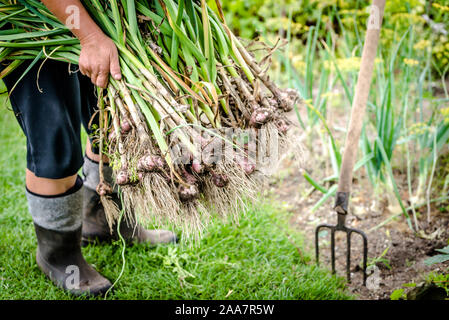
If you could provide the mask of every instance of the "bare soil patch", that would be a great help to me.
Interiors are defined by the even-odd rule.
[[[365,231],[368,237],[368,260],[370,267],[367,287],[362,286],[361,260],[362,256],[362,242],[360,237],[353,236],[351,253],[352,257],[351,272],[353,281],[348,284],[348,289],[360,299],[389,299],[392,292],[396,289],[402,288],[410,291],[402,285],[413,282],[419,284],[424,281],[429,272],[448,272],[449,262],[426,266],[424,260],[436,254],[435,249],[446,247],[449,236],[449,212],[443,208],[443,204],[431,204],[431,221],[427,224],[427,206],[416,209],[420,213],[419,222],[423,234],[417,235],[411,231],[402,215],[398,215],[400,209],[395,203],[392,192],[384,191],[375,193],[370,182],[361,169],[355,177],[350,207],[351,213],[347,219],[347,225]],[[300,170],[287,157],[283,161],[280,169],[273,179],[270,190],[272,194],[294,213],[291,225],[305,234],[309,251],[314,249],[315,227],[321,223],[336,224],[337,216],[332,209],[333,197],[312,213],[312,208],[322,195],[319,191],[314,191],[304,178]],[[319,178],[326,176],[329,171],[328,162],[319,138],[306,134],[298,128],[294,128],[306,147],[304,168],[313,176]],[[346,234],[336,232],[336,268],[339,275],[346,276]],[[330,268],[330,234],[322,233],[320,237],[321,265]],[[407,190],[405,174],[396,171],[398,186],[405,200],[408,196],[403,190]],[[344,128],[346,115],[336,113],[332,122]],[[344,133],[337,131],[335,136],[343,145]],[[394,215],[398,216],[382,226],[378,226]]]

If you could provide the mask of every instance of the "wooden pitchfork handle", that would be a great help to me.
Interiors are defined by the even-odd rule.
[[[385,6],[385,0],[373,0],[368,25],[362,56],[360,69],[353,102],[349,127],[345,144],[338,186],[334,210],[339,214],[339,223],[344,223],[344,218],[348,212],[348,206],[353,176],[353,171],[356,160],[358,147],[362,126],[367,104],[378,45]]]

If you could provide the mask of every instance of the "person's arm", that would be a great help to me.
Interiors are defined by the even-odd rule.
[[[92,83],[102,88],[106,88],[110,73],[116,81],[121,79],[121,75],[117,49],[113,41],[103,33],[89,15],[87,11],[79,0],[41,0],[44,5],[63,23],[67,25],[66,21],[70,21],[75,25],[80,27],[68,26],[76,37],[80,40],[81,46],[81,52],[79,60],[79,66],[81,73],[91,78]],[[75,6],[78,10],[79,14],[79,21],[74,22],[73,9]]]

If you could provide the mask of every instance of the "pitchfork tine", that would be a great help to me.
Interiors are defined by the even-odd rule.
[[[334,274],[336,273],[335,266],[335,228],[331,228],[331,255],[332,273]]]
[[[351,261],[351,238],[352,230],[348,230],[347,235],[347,254],[346,269],[347,277],[349,284],[351,281],[350,269]]]
[[[363,241],[363,285],[366,285],[367,273],[366,274],[367,265],[368,243],[366,234],[362,231],[357,229],[349,228],[344,225],[344,218],[339,214],[340,219],[338,225],[322,224],[317,227],[315,231],[315,238],[316,260],[318,266],[319,264],[319,234],[322,229],[330,229],[331,233],[331,257],[332,273],[335,274],[336,273],[335,262],[335,231],[341,231],[347,233],[347,241],[346,264],[346,271],[347,279],[350,284],[351,280],[351,274],[350,270],[351,264],[351,237],[352,233],[357,233],[362,237]]]
[[[363,281],[363,285],[366,286],[367,274],[366,270],[367,268],[367,264],[368,244],[368,240],[366,235],[363,231],[355,229],[351,229],[351,233],[352,232],[359,234],[362,237],[363,241],[363,276],[364,274]]]
[[[319,266],[319,232],[322,230],[320,229],[328,228],[332,229],[334,227],[328,224],[322,224],[318,226],[317,225],[315,232],[315,241],[316,257],[316,261]]]

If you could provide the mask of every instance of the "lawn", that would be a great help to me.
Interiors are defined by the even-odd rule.
[[[123,274],[112,292],[108,295],[107,299],[350,299],[344,288],[344,281],[331,276],[326,272],[317,268],[307,252],[302,249],[302,235],[287,226],[288,214],[279,208],[276,203],[266,201],[254,206],[250,213],[242,218],[239,226],[223,222],[214,222],[199,243],[193,247],[174,245],[152,248],[142,245],[137,245],[125,249],[125,266]],[[0,100],[2,107],[0,118],[0,222],[0,299],[72,299],[73,297],[54,287],[39,270],[35,262],[36,242],[31,218],[27,211],[27,205],[24,192],[25,140],[11,112],[5,108],[3,96]],[[103,274],[113,281],[118,277],[123,266],[121,242],[117,242],[111,245],[91,246],[83,249],[86,259]]]

